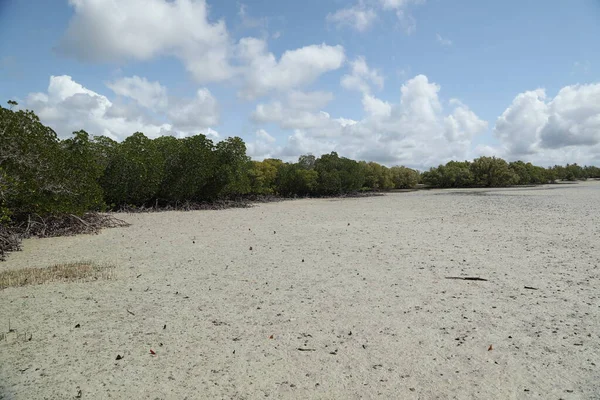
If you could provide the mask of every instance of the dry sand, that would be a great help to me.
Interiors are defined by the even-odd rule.
[[[600,181],[574,185],[496,190],[421,191],[358,199],[289,201],[258,205],[249,209],[121,215],[133,226],[105,230],[99,235],[26,240],[23,252],[11,254],[0,270],[85,260],[114,264],[116,279],[83,283],[57,283],[0,290],[0,332],[8,331],[8,318],[18,333],[31,333],[31,340],[0,341],[0,399],[116,399],[285,398],[346,399],[363,398],[432,399],[600,399]],[[446,276],[479,276],[489,281],[449,280]]]

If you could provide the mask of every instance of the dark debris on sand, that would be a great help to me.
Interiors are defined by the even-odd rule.
[[[31,215],[10,226],[0,224],[0,260],[4,260],[8,252],[20,250],[20,243],[22,239],[33,237],[39,237],[41,238],[63,236],[70,236],[80,234],[96,234],[103,228],[122,227],[129,226],[129,224],[109,214],[97,213],[87,213],[80,217],[75,215],[69,214],[44,217]]]

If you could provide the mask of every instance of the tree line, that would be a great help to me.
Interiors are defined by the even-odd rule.
[[[507,162],[501,158],[491,157],[479,157],[471,162],[467,161],[452,161],[422,173],[420,177],[422,183],[430,187],[445,188],[490,187],[500,187],[516,185],[531,185],[553,183],[559,180],[573,181],[591,178],[600,179],[600,168],[592,166],[580,166],[576,163],[563,166],[556,165],[552,167],[546,168],[521,161]]]
[[[562,179],[573,180],[600,177],[600,168],[582,167],[575,164],[545,168],[520,161],[510,162],[494,157],[481,157],[472,161],[452,161],[422,173],[403,166],[387,167],[374,162],[358,161],[343,157],[334,152],[320,156],[303,155],[294,163],[273,159],[253,162],[246,154],[246,148],[242,138],[234,137],[216,143],[202,134],[180,139],[166,135],[152,140],[139,131],[119,143],[105,136],[91,136],[85,131],[74,132],[71,138],[61,140],[51,128],[43,125],[33,112],[0,107],[0,224],[8,226],[30,217],[64,214],[82,215],[91,211],[115,210],[127,206],[162,206],[193,202],[212,202],[222,199],[234,199],[246,196],[333,196],[359,192],[414,188],[420,183],[430,187],[487,187],[547,183]]]

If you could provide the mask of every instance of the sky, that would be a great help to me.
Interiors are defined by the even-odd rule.
[[[348,158],[423,169],[453,160],[468,160],[485,155],[549,165],[571,163],[600,165],[600,0],[514,0],[492,1],[468,0],[306,0],[300,1],[234,0],[0,0],[0,101],[17,100],[20,109],[31,109],[63,139],[80,130],[121,140],[139,130],[152,138],[164,135],[183,137],[202,133],[216,141],[235,135],[243,138],[252,159],[277,158],[294,162],[302,154],[320,155],[334,151]]]

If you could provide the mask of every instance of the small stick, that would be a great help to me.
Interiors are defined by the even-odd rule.
[[[524,286],[525,289],[536,290],[537,290],[539,289],[534,287],[528,286]]]
[[[135,314],[131,311],[127,309],[126,311],[130,314],[135,316]]]
[[[299,348],[296,350],[301,351],[316,351],[315,349],[305,348]]]
[[[483,278],[477,277],[444,277],[447,279],[468,280],[475,281],[488,281],[488,280]]]

